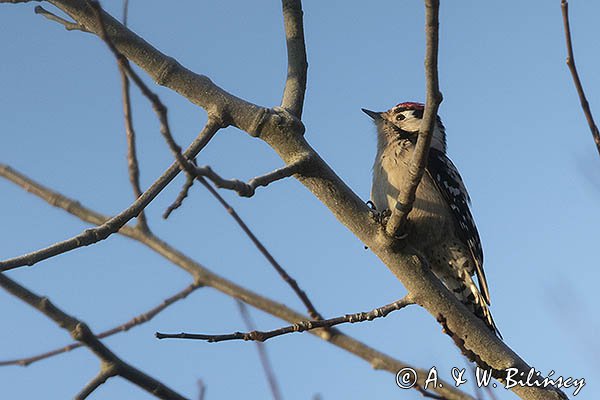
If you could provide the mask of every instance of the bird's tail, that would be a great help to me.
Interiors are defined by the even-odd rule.
[[[489,329],[501,338],[502,337],[493,319],[487,303],[485,299],[466,268],[461,267],[457,268],[453,266],[452,270],[453,276],[442,276],[442,280],[449,290],[454,293],[457,298],[470,310],[487,325]]]

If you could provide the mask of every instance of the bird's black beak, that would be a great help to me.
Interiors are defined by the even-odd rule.
[[[377,120],[382,118],[381,113],[362,108],[361,110],[366,114],[372,118],[373,120]]]

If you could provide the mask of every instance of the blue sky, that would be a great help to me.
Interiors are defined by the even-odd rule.
[[[473,210],[484,245],[486,272],[492,295],[492,312],[509,346],[540,371],[587,379],[580,400],[600,397],[597,334],[597,228],[600,224],[598,158],[566,66],[559,2],[443,2],[440,17],[440,85],[445,99],[439,110],[448,132],[449,155],[460,169],[473,201]],[[104,214],[116,214],[133,201],[127,177],[118,70],[113,59],[95,36],[69,31],[32,13],[34,5],[1,5],[0,20],[0,122],[0,161]],[[348,2],[304,0],[309,79],[304,116],[307,140],[358,194],[368,200],[375,147],[374,127],[359,108],[386,109],[401,101],[424,100],[424,8],[421,1]],[[326,316],[369,310],[402,297],[406,293],[400,282],[299,183],[287,179],[260,190],[251,200],[222,192]],[[236,95],[267,107],[279,104],[285,77],[285,46],[280,5],[278,1],[167,2],[131,0],[129,26],[162,51]],[[157,341],[154,331],[223,333],[244,329],[234,301],[210,288],[198,291],[143,326],[104,341],[120,356],[189,397],[195,396],[197,378],[207,384],[207,400],[237,397],[268,398],[269,394],[253,343],[241,342],[214,344],[188,341]],[[137,243],[119,236],[8,274],[100,332],[152,307],[189,283],[189,276]],[[181,177],[148,207],[151,228],[160,236],[217,273],[302,311],[301,304],[229,217],[201,186],[195,187],[183,207],[165,221],[159,217],[176,196],[183,181]],[[266,342],[285,399],[308,399],[317,392],[325,398],[423,398],[416,392],[397,389],[392,374],[373,370],[367,363],[309,335],[294,334]],[[442,378],[450,380],[450,368],[466,365],[459,352],[429,314],[415,306],[374,322],[343,327],[343,331],[390,355],[421,368],[437,367]],[[10,258],[72,236],[88,226],[50,206],[0,179],[0,258]],[[97,373],[98,361],[85,349],[28,366],[0,369],[0,394],[6,398],[71,398]],[[31,355],[69,343],[69,337],[51,321],[8,294],[0,292],[5,324],[0,331],[0,359]],[[231,127],[219,133],[198,159],[226,177],[248,179],[283,165],[268,146]],[[600,3],[572,3],[571,18],[577,63],[593,110],[600,114],[600,87],[598,45]],[[133,90],[142,186],[147,188],[171,162],[171,156],[158,131],[158,124],[146,100]],[[156,87],[168,109],[173,131],[179,144],[186,145],[197,135],[206,119],[205,112],[170,91]],[[112,379],[90,398],[147,399],[149,395],[121,379]],[[262,329],[278,328],[283,322],[253,309],[254,322]],[[119,18],[121,1],[105,1],[102,5]],[[512,393],[497,389],[498,399],[516,398]]]

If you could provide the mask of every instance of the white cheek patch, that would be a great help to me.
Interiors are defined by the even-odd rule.
[[[413,117],[412,116],[408,116],[403,122],[402,120],[402,129],[409,132],[417,132],[420,128],[421,124],[421,120]]]

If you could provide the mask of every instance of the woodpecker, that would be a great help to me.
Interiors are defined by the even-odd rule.
[[[479,235],[469,208],[470,198],[458,170],[446,154],[446,134],[441,119],[437,115],[425,172],[417,189],[413,208],[408,217],[406,240],[425,255],[431,266],[433,272],[460,301],[495,333],[500,336],[489,310],[490,295],[483,267],[483,253]],[[371,202],[380,215],[395,209],[399,191],[405,181],[424,113],[424,104],[405,101],[384,112],[378,112],[361,109],[374,120],[377,130],[377,152],[373,168],[373,180],[371,194]],[[479,287],[474,283],[473,275],[477,276]]]

